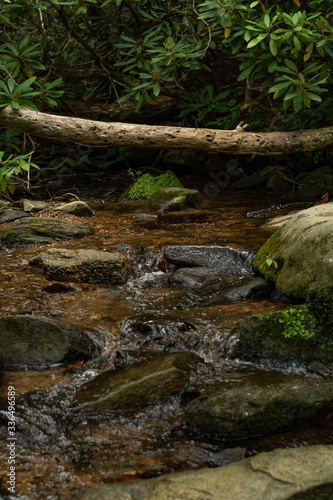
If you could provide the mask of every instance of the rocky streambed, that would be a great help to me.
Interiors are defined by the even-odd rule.
[[[267,219],[290,212],[290,203],[277,195],[221,192],[212,197],[200,208],[180,207],[175,211],[155,215],[140,202],[120,202],[104,188],[81,194],[94,211],[68,219],[58,211],[55,217],[47,211],[2,224],[0,348],[2,353],[1,426],[2,495],[7,495],[8,433],[8,386],[15,387],[16,403],[16,492],[21,499],[120,498],[218,498],[222,488],[230,491],[225,498],[269,498],[289,498],[302,491],[328,487],[333,481],[331,470],[333,426],[333,385],[329,359],[320,358],[320,368],[308,355],[278,357],[262,347],[263,355],[250,356],[239,326],[254,314],[273,313],[286,308],[285,298],[278,295],[272,285],[253,271],[252,262],[256,252],[274,231],[262,225]],[[311,466],[302,471],[303,463],[318,464],[311,476]],[[20,240],[13,240],[13,227],[20,230]],[[65,224],[79,224],[74,232]]]

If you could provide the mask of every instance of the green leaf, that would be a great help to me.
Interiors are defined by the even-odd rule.
[[[15,80],[14,82],[13,78],[9,78],[7,82],[7,85],[10,92],[12,93],[15,87]]]
[[[271,37],[270,40],[269,44],[270,50],[273,56],[275,57],[277,54],[277,47],[275,42]],[[277,67],[277,62],[276,65]]]
[[[252,71],[255,66],[253,65],[250,66],[241,72],[237,79],[237,81],[241,81],[244,80],[250,75]]]
[[[153,90],[153,94],[157,97],[160,93],[160,85],[158,82],[154,85]]]
[[[301,51],[301,44],[299,40],[295,35],[293,38],[295,48],[299,51]]]
[[[293,106],[294,110],[296,113],[300,111],[302,107],[303,101],[303,97],[301,92],[298,92],[296,96],[293,99]]]
[[[290,81],[284,81],[270,88],[268,92],[271,93],[281,90],[285,89],[286,88],[292,84],[292,82]]]

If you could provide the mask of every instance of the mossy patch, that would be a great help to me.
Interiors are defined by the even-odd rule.
[[[136,180],[124,194],[123,197],[126,197],[130,199],[139,199],[141,198],[150,199],[155,192],[159,189],[164,188],[175,188],[173,187],[184,188],[180,181],[172,171],[167,171],[167,172],[155,178],[155,177],[148,173],[143,175]]]

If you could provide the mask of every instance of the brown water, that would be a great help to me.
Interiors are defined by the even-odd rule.
[[[225,360],[224,345],[235,325],[249,315],[277,310],[283,306],[267,299],[206,305],[196,298],[168,285],[162,249],[169,245],[212,245],[228,246],[240,250],[248,266],[254,253],[272,233],[262,226],[267,218],[290,211],[288,199],[263,193],[235,193],[223,192],[209,200],[201,210],[192,209],[182,212],[163,215],[159,220],[138,220],[135,215],[144,211],[140,203],[117,203],[115,198],[104,196],[110,186],[80,196],[95,209],[95,217],[86,220],[95,230],[94,234],[81,240],[50,245],[54,247],[102,249],[129,252],[134,261],[136,272],[127,284],[115,287],[70,282],[71,292],[51,293],[42,290],[50,283],[39,270],[28,265],[29,260],[47,247],[4,250],[1,261],[1,314],[36,314],[56,317],[89,331],[101,347],[101,357],[98,361],[51,369],[46,371],[5,372],[2,377],[0,399],[6,398],[8,385],[16,386],[17,396],[16,489],[21,499],[72,499],[82,490],[103,481],[128,480],[138,477],[148,477],[178,470],[219,465],[265,449],[317,442],[329,442],[332,438],[332,422],[323,422],[316,428],[238,443],[203,440],[188,434],[183,422],[181,399],[174,395],[163,403],[127,414],[103,415],[88,418],[83,415],[73,416],[66,411],[77,388],[101,372],[113,367],[115,349],[122,349],[119,334],[122,324],[132,313],[173,314],[196,325],[201,338],[200,349],[195,351],[206,361],[206,372],[197,376],[204,383],[225,378],[236,383],[259,374],[261,369],[241,362]],[[6,415],[3,410],[0,417],[2,441],[1,446],[1,464],[7,464],[8,450],[6,446]],[[0,472],[4,486],[8,470],[5,465]],[[0,231],[7,230],[7,223]]]

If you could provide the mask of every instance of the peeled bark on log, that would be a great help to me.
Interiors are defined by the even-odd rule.
[[[289,154],[299,152],[322,150],[327,150],[333,147],[333,127],[328,127],[319,129],[285,132],[252,133],[246,132],[239,126],[234,130],[227,131],[210,129],[203,129],[163,126],[155,126],[94,121],[85,119],[61,116],[43,113],[21,107],[17,111],[8,106],[0,112],[0,127],[17,130],[48,139],[52,139],[67,142],[104,147],[113,146],[124,146],[171,149],[178,148],[190,148],[213,153],[273,155]]]

